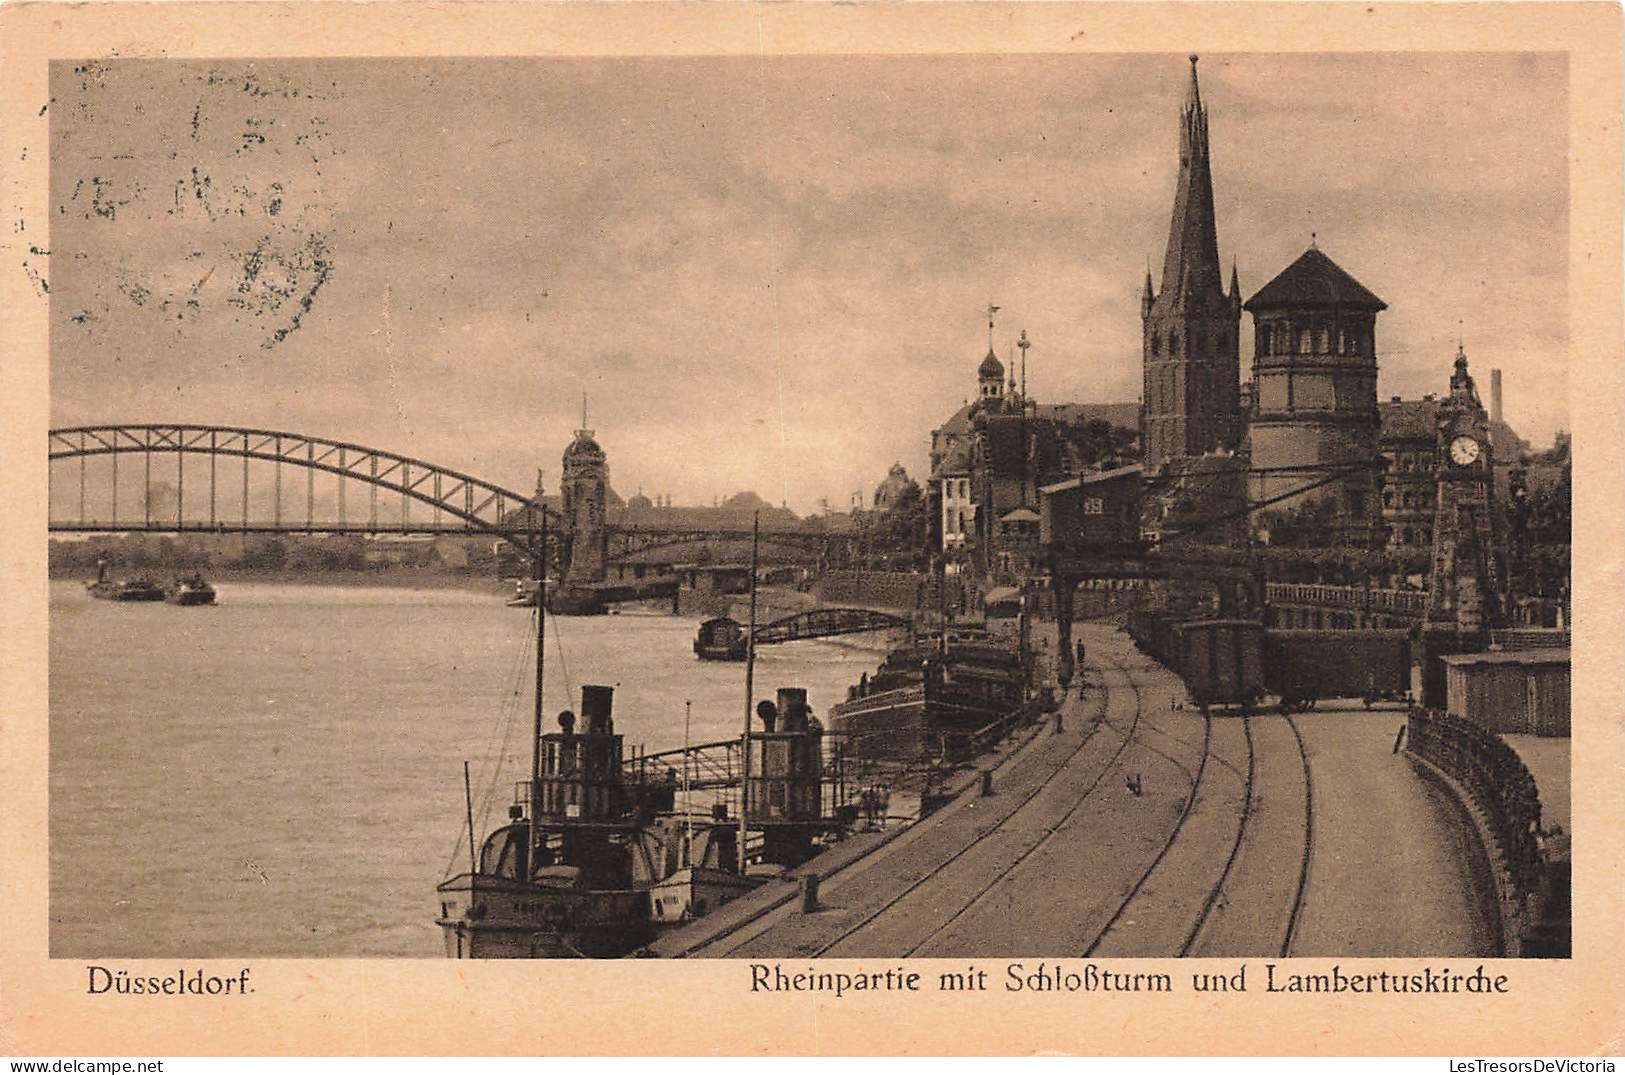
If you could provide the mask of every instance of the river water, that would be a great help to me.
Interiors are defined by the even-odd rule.
[[[467,869],[462,761],[471,760],[478,831],[501,819],[529,764],[533,615],[489,595],[460,591],[237,583],[222,585],[217,607],[94,601],[76,581],[50,584],[50,948],[52,957],[422,957],[442,954],[433,888],[449,870]],[[614,685],[616,730],[649,752],[683,745],[685,700],[692,701],[692,742],[737,737],[744,709],[743,665],[696,661],[690,648],[698,621],[666,615],[548,618],[545,713],[578,708],[582,682]],[[820,715],[878,660],[876,650],[843,642],[798,642],[761,651],[754,676],[758,698],[781,686],[803,686]]]

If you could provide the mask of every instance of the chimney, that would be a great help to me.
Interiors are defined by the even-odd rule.
[[[586,734],[608,735],[613,733],[612,713],[614,688],[609,686],[583,685],[581,689],[581,714]]]
[[[1490,418],[1492,422],[1498,423],[1502,422],[1502,377],[1500,369],[1495,368],[1491,370],[1491,395]]]

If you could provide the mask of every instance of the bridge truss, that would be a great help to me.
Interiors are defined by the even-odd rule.
[[[77,460],[77,517],[49,519],[51,532],[143,532],[422,534],[490,534],[531,553],[538,544],[544,525],[535,499],[458,471],[417,459],[348,442],[276,430],[185,424],[121,424],[50,429],[48,436],[53,491],[58,485],[59,465]],[[269,518],[251,512],[251,462],[270,464],[274,491]],[[136,485],[139,514],[120,515],[119,459],[136,457],[137,475],[125,480]],[[285,471],[304,471],[304,515],[285,510]],[[111,459],[110,489],[97,489],[96,509],[91,511],[89,461],[102,455]],[[317,474],[333,475],[336,483],[336,512],[317,512]],[[173,476],[174,511],[155,512],[155,461],[163,467],[156,480],[166,487]],[[547,527],[562,539],[565,532],[557,512],[547,509]],[[352,484],[364,488],[365,502],[357,512],[348,501]],[[242,460],[240,473],[225,474],[221,461]],[[206,488],[206,511],[197,506],[199,486]],[[188,477],[194,491],[189,505]],[[189,473],[188,456],[197,461]]]

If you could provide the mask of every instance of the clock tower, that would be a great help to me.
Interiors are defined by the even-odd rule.
[[[1438,409],[1435,517],[1427,613],[1424,628],[1423,704],[1439,708],[1444,705],[1442,669],[1435,658],[1441,654],[1480,651],[1487,645],[1490,629],[1501,626],[1499,550],[1495,529],[1492,445],[1488,416],[1478,396],[1464,350],[1458,347],[1449,395]]]

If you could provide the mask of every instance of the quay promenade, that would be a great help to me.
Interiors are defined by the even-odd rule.
[[[803,912],[795,877],[779,880],[657,941],[647,955],[715,958],[1093,956],[1100,957],[1342,955],[1492,956],[1466,816],[1390,749],[1401,716],[1395,711],[1333,710],[1303,716],[1203,714],[1187,703],[1183,683],[1110,627],[1089,624],[1078,629],[1090,655],[1084,676],[1062,703],[1060,732],[1046,724],[1013,750],[993,773],[993,795],[981,796],[974,780],[947,806],[912,826],[882,834],[861,834],[800,869],[819,876],[819,909]]]

